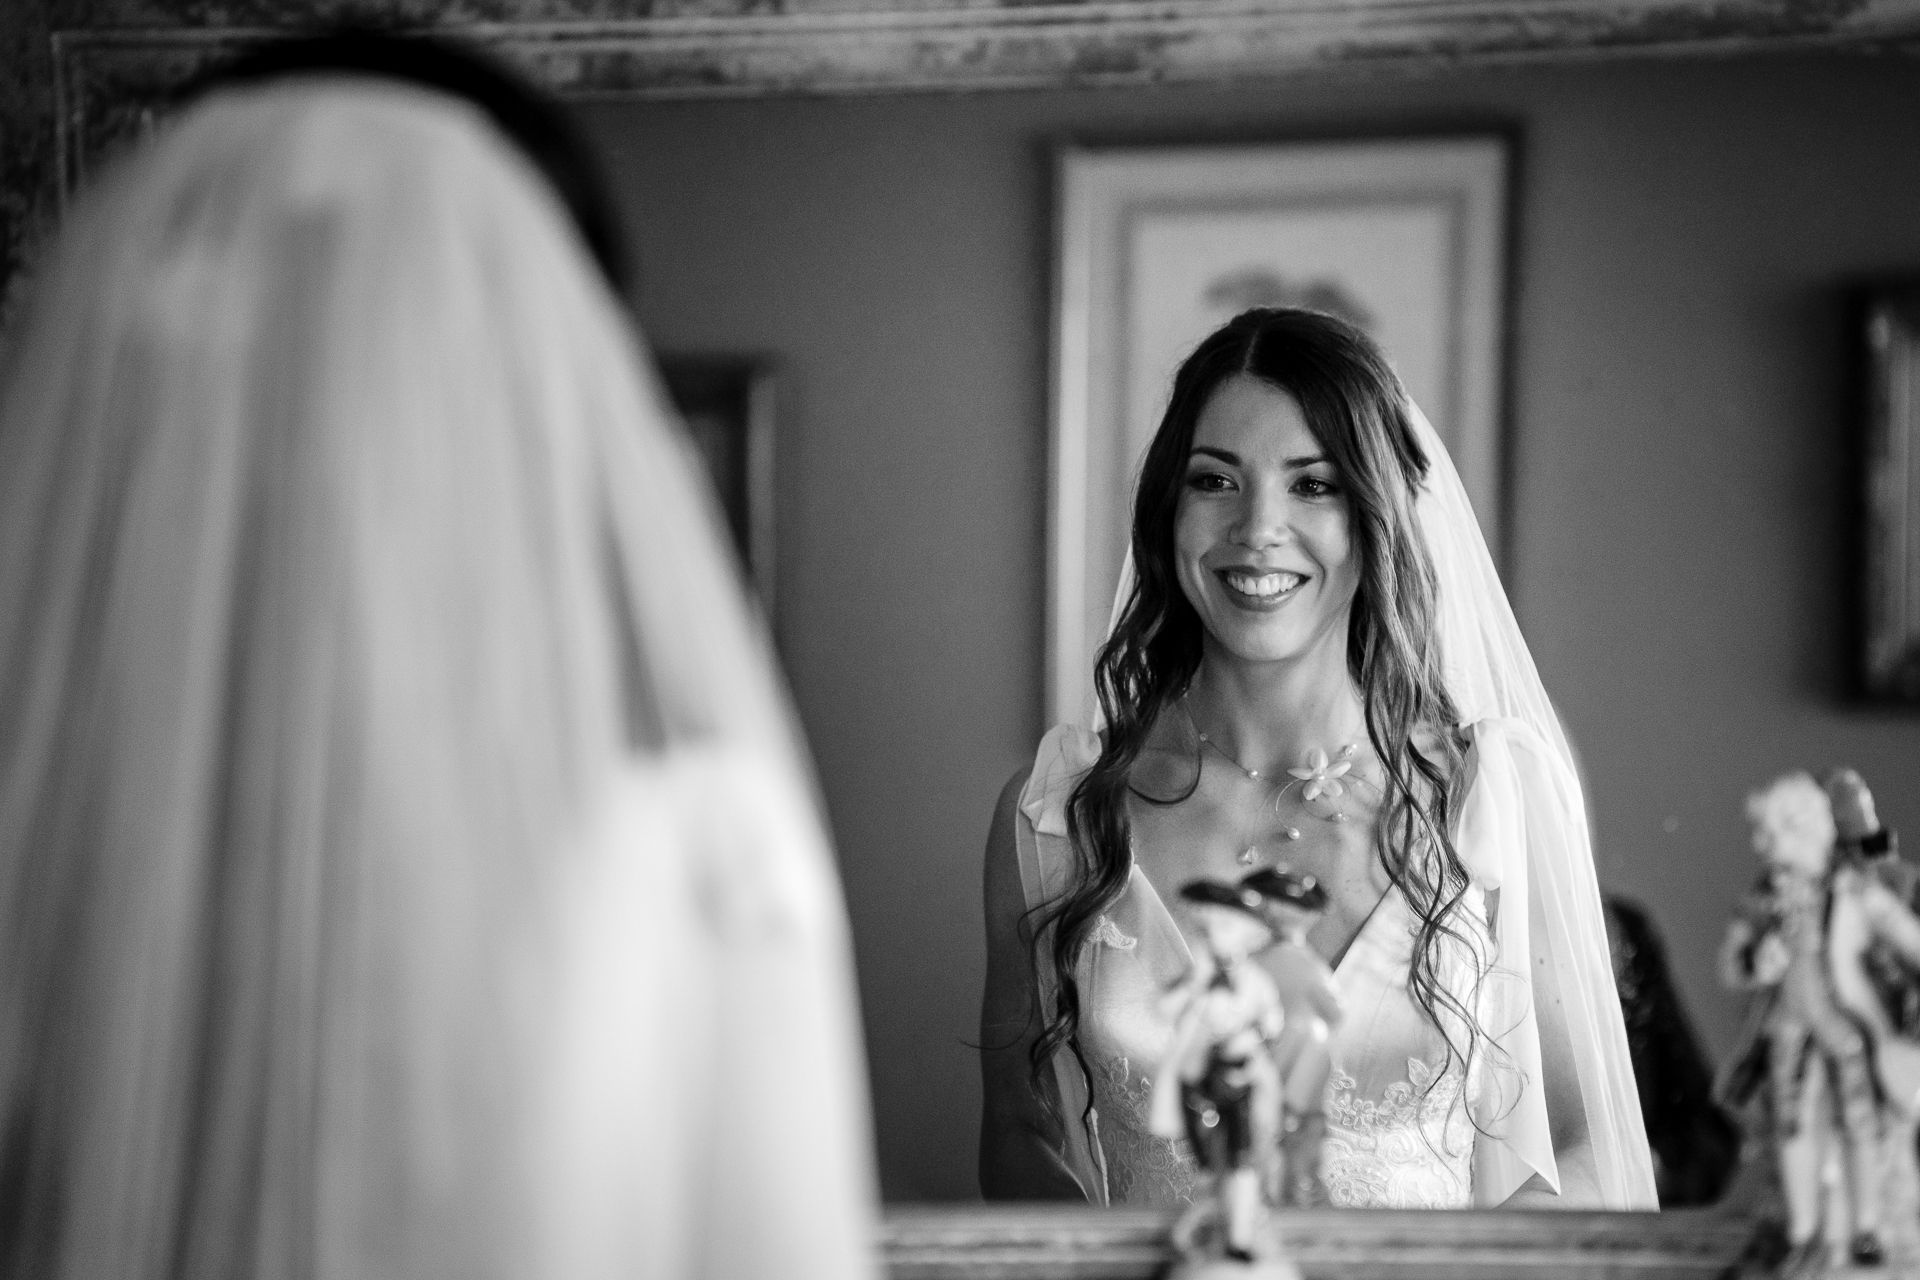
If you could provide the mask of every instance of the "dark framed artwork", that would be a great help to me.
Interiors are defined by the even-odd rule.
[[[775,377],[773,361],[760,356],[663,354],[657,360],[665,386],[709,472],[736,549],[765,615],[772,617],[774,593],[773,451],[774,447]]]
[[[1874,700],[1920,705],[1920,282],[1874,289],[1868,296],[1865,316],[1867,352],[1863,686],[1867,695]]]

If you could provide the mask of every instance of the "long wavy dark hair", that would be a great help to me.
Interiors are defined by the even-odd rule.
[[[1175,522],[1198,418],[1215,392],[1231,378],[1247,374],[1291,395],[1342,482],[1362,575],[1350,615],[1346,662],[1362,698],[1368,737],[1386,773],[1373,851],[1419,919],[1409,981],[1411,993],[1463,1066],[1481,1038],[1474,1012],[1440,979],[1440,951],[1451,942],[1467,947],[1484,977],[1487,960],[1455,920],[1469,881],[1450,835],[1463,757],[1456,709],[1443,681],[1435,637],[1437,579],[1415,517],[1415,496],[1429,469],[1400,383],[1376,345],[1362,331],[1332,316],[1308,310],[1258,308],[1241,313],[1201,342],[1178,369],[1167,409],[1142,465],[1134,503],[1131,540],[1136,579],[1117,624],[1097,657],[1095,679],[1106,723],[1100,755],[1072,791],[1068,806],[1070,845],[1076,862],[1070,888],[1038,911],[1032,941],[1036,962],[1049,959],[1059,982],[1057,1004],[1031,1051],[1032,1079],[1041,1098],[1045,1067],[1064,1046],[1088,1070],[1076,1037],[1081,1016],[1076,963],[1101,913],[1121,894],[1132,871],[1128,795],[1156,804],[1178,804],[1193,792],[1157,798],[1135,788],[1132,774],[1162,712],[1189,688],[1203,657],[1203,624],[1175,578]]]

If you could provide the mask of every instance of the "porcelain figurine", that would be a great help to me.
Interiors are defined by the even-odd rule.
[[[1888,1052],[1896,1037],[1867,972],[1866,955],[1875,946],[1889,947],[1909,964],[1920,967],[1920,921],[1883,882],[1852,858],[1834,856],[1842,835],[1830,795],[1806,773],[1792,773],[1748,799],[1754,849],[1767,869],[1741,915],[1730,926],[1721,954],[1722,980],[1735,989],[1755,991],[1747,1050],[1736,1055],[1726,1094],[1736,1105],[1759,1093],[1768,1120],[1787,1204],[1788,1273],[1818,1271],[1823,1253],[1822,1175],[1832,1155],[1840,1159],[1849,1254],[1857,1266],[1881,1263],[1882,1147],[1890,1121],[1910,1110],[1914,1093]]]
[[[1326,1133],[1325,1092],[1331,1071],[1330,1034],[1344,1014],[1330,967],[1307,941],[1308,932],[1326,914],[1327,894],[1313,876],[1278,866],[1253,871],[1239,883],[1261,894],[1265,914],[1275,933],[1276,943],[1261,956],[1262,966],[1274,980],[1284,1014],[1284,1026],[1272,1052],[1282,1083],[1283,1110],[1281,1123],[1278,1203],[1302,1208],[1331,1203],[1321,1176],[1321,1152]]]
[[[1208,1179],[1209,1189],[1175,1227],[1174,1242],[1186,1261],[1176,1273],[1192,1278],[1214,1272],[1278,1277],[1296,1274],[1280,1258],[1268,1217],[1263,1176],[1277,1147],[1281,1113],[1281,1081],[1270,1050],[1284,1027],[1284,1011],[1274,981],[1254,957],[1276,941],[1260,892],[1221,881],[1196,880],[1184,885],[1180,896],[1200,935],[1189,973],[1166,996],[1174,1030],[1172,1043],[1156,1078],[1150,1117],[1152,1132],[1171,1139],[1186,1139]]]
[[[1896,833],[1881,823],[1872,794],[1857,771],[1840,767],[1824,783],[1835,815],[1837,854],[1886,887],[1909,912],[1920,906],[1920,870],[1900,857]],[[1897,948],[1878,938],[1868,948],[1863,962],[1892,1037],[1910,1043],[1920,1039],[1920,970],[1906,961]]]

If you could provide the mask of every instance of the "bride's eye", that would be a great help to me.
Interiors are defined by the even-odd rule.
[[[1216,471],[1200,471],[1189,474],[1186,481],[1187,487],[1196,491],[1214,493],[1230,491],[1234,486],[1233,478]]]
[[[1314,475],[1303,475],[1295,482],[1294,490],[1306,497],[1330,497],[1340,493],[1339,487],[1331,478]]]

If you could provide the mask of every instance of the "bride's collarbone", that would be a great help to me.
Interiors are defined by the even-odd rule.
[[[1196,780],[1189,756],[1185,778],[1169,788],[1170,761],[1153,759],[1150,752],[1136,772],[1128,807],[1134,861],[1177,918],[1179,888],[1195,878],[1235,881],[1257,866],[1282,865],[1319,878],[1330,898],[1325,930],[1343,939],[1369,915],[1388,885],[1372,849],[1375,808],[1346,792],[1345,821],[1305,812],[1298,804],[1274,803],[1275,787],[1204,767]]]

